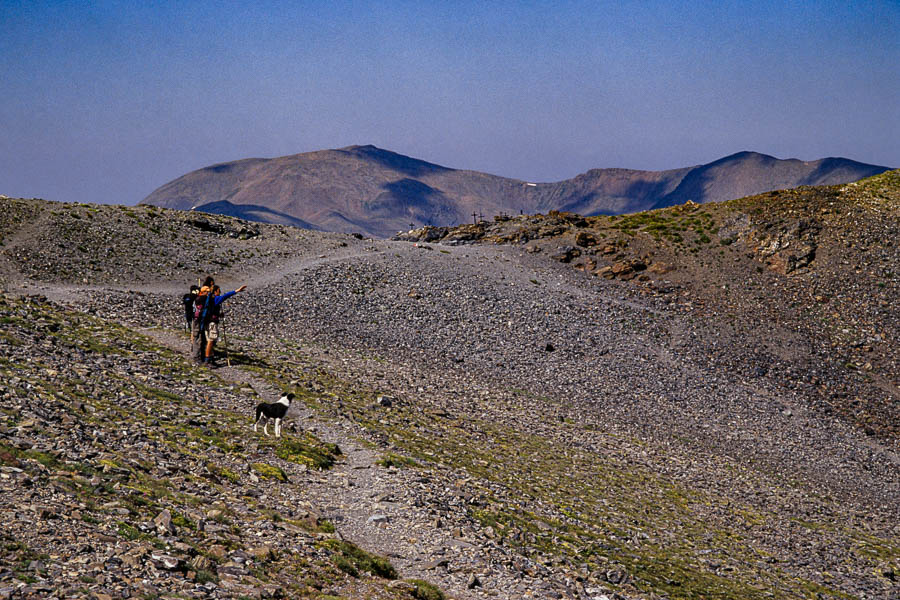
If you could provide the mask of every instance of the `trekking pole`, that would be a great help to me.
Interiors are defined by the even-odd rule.
[[[222,336],[223,340],[225,360],[226,360],[226,364],[229,368],[231,366],[230,361],[227,350],[227,339],[225,327],[225,319],[224,306],[221,312]]]

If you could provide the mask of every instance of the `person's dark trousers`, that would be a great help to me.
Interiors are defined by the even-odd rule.
[[[194,361],[198,362],[202,362],[206,345],[206,339],[205,332],[201,326],[201,319],[193,319],[191,326],[191,356]]]
[[[187,330],[190,331],[191,329],[192,323],[194,316],[194,305],[196,297],[195,295],[187,294],[182,297],[184,308],[184,312],[187,325]]]

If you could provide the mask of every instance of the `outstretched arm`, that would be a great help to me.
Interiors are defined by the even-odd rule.
[[[214,301],[216,305],[220,304],[235,294],[242,291],[246,290],[246,285],[242,285],[242,286],[235,290],[226,293],[220,296],[215,297]]]

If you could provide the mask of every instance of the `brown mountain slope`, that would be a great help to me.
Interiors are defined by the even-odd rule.
[[[410,225],[461,223],[474,211],[517,210],[525,206],[517,195],[524,183],[480,173],[454,170],[367,146],[315,152],[266,160],[255,159],[222,164],[192,172],[161,187],[145,199],[143,203],[178,209],[203,208],[209,203],[226,200],[234,205],[255,204],[306,221],[321,229],[340,231],[360,231],[384,237]]]
[[[834,185],[853,181],[883,172],[885,168],[872,166],[841,158],[827,158],[809,162],[793,159],[781,160],[762,154],[750,152],[742,152],[690,170],[674,190],[655,203],[654,208],[682,204],[689,200],[699,203],[728,200],[780,189],[787,189],[805,185],[811,186]]]
[[[844,183],[882,172],[887,168],[841,159],[825,159],[817,161],[782,160],[751,152],[738,153],[706,165],[658,172],[621,169],[596,169],[562,182],[534,184],[473,171],[451,169],[370,146],[356,146],[267,159],[248,159],[211,166],[187,174],[155,190],[141,203],[185,210],[191,209],[251,218],[266,222],[289,223],[290,218],[319,229],[348,232],[359,231],[376,236],[388,236],[398,231],[425,225],[450,225],[468,222],[474,213],[486,215],[530,213],[555,209],[589,214],[618,214],[681,203],[689,199],[698,202],[726,200],[761,192],[798,186]]]

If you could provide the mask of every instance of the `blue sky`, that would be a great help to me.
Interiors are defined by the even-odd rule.
[[[134,204],[168,180],[208,164],[250,157],[267,157],[367,143],[441,164],[535,181],[563,180],[592,168],[617,167],[657,170],[704,163],[744,149],[801,160],[835,156],[900,167],[900,2],[453,2],[0,2],[0,194],[70,201]]]

